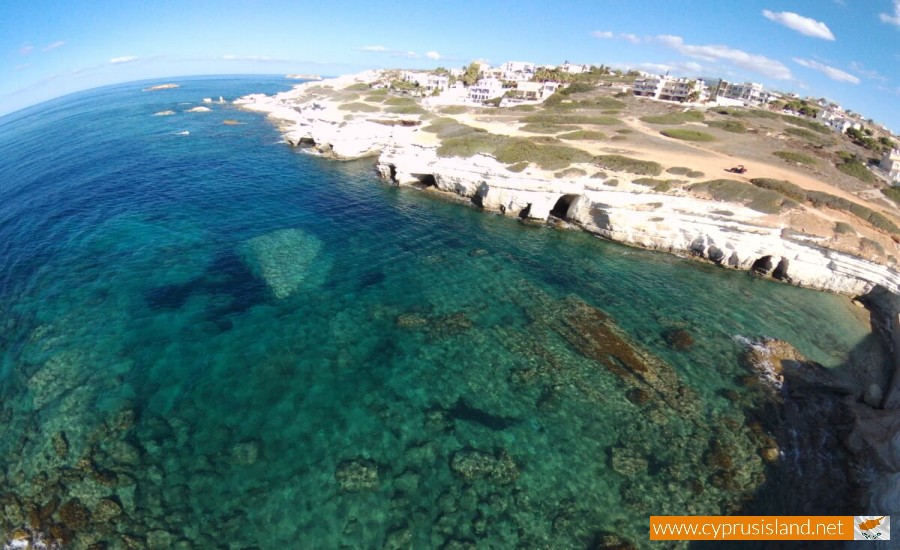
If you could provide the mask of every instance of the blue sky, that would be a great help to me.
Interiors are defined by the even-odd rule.
[[[225,74],[309,72],[332,76],[369,68],[459,66],[478,58],[497,64],[509,60],[556,64],[565,60],[672,73],[685,76],[709,76],[760,82],[772,88],[828,98],[900,131],[900,0],[796,0],[792,1],[668,0],[495,1],[409,2],[403,0],[354,2],[157,0],[150,2],[91,0],[4,0],[0,5],[0,115],[67,93],[117,82],[198,74]]]

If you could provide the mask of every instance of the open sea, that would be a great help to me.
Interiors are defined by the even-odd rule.
[[[66,548],[413,548],[594,548],[619,542],[647,547],[649,514],[731,514],[749,508],[774,514],[812,511],[783,508],[804,485],[829,483],[790,466],[789,447],[779,441],[784,459],[774,466],[760,457],[773,444],[757,415],[759,387],[740,359],[744,339],[769,336],[785,339],[814,361],[836,368],[872,334],[847,298],[797,288],[683,259],[608,243],[581,232],[528,225],[413,189],[392,187],[377,178],[371,161],[326,161],[290,147],[261,115],[214,102],[208,112],[186,112],[208,98],[280,92],[297,83],[277,76],[177,78],[178,89],[142,91],[159,81],[117,85],[68,96],[0,118],[0,523],[7,538],[17,534],[63,542]]]

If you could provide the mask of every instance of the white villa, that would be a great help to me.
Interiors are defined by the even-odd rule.
[[[557,67],[560,70],[570,74],[579,74],[590,71],[590,66],[586,65],[572,64],[567,62]]]
[[[514,82],[528,81],[533,77],[536,70],[536,66],[534,63],[509,61],[501,65],[499,68],[501,72],[500,78],[505,81],[516,81]]]
[[[716,92],[716,97],[722,97],[743,102],[746,105],[758,105],[767,103],[773,99],[774,95],[764,90],[762,84],[752,82],[734,83],[723,80],[721,80]]]
[[[503,95],[503,88],[501,80],[494,78],[484,78],[468,88],[467,101],[475,103],[480,103]]]
[[[634,95],[669,101],[685,102],[690,98],[696,102],[705,101],[709,96],[709,88],[700,80],[671,77],[667,75],[655,75],[647,77],[636,79],[633,86]]]
[[[414,83],[429,93],[436,91],[443,92],[449,88],[450,80],[448,76],[444,75],[436,75],[424,72],[403,71],[402,80]]]
[[[550,81],[546,82],[521,82],[517,82],[516,91],[521,93],[522,97],[526,100],[544,100],[555,92],[562,84]]]
[[[850,118],[840,109],[824,109],[816,113],[816,118],[836,132],[840,133],[844,133],[850,128],[862,129],[861,123]]]
[[[880,166],[888,175],[894,184],[896,185],[900,184],[900,149],[893,149],[893,150],[885,152],[882,160]]]

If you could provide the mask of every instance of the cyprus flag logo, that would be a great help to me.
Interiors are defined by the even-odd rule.
[[[854,516],[854,540],[890,540],[890,516]]]

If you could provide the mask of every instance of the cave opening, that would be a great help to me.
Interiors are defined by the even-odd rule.
[[[768,274],[773,268],[772,260],[772,256],[764,256],[754,261],[751,267],[752,272],[764,275]]]
[[[559,198],[550,212],[551,215],[561,219],[568,219],[567,215],[570,207],[578,196],[574,194],[567,194]]]
[[[411,174],[418,181],[420,186],[425,187],[432,187],[436,186],[436,180],[434,174]]]

